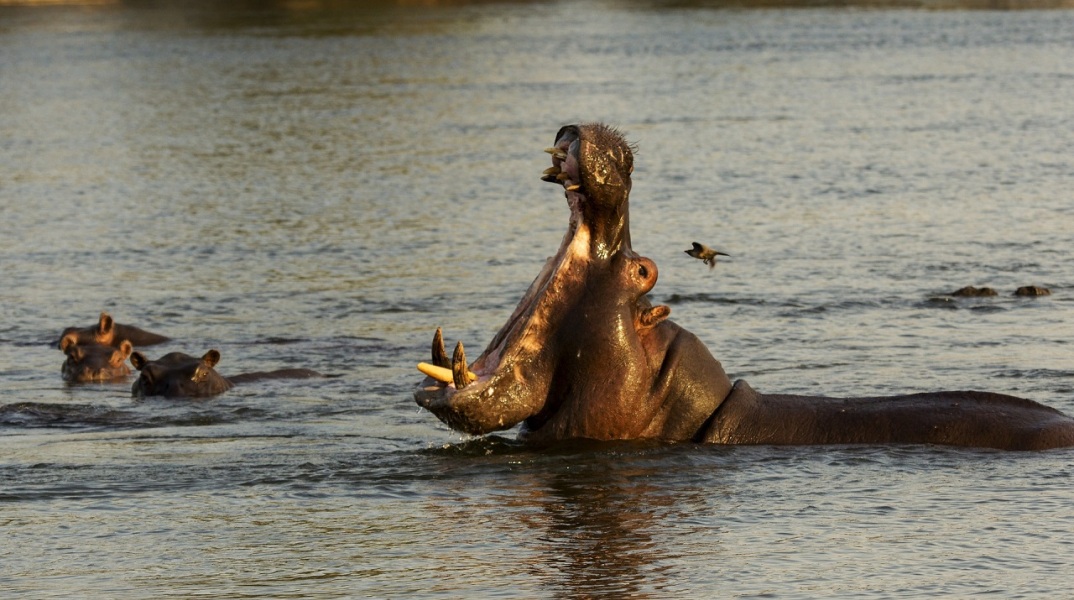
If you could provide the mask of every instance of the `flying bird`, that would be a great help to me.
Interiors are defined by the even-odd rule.
[[[692,242],[693,248],[684,251],[689,255],[695,258],[700,259],[712,269],[716,266],[717,255],[729,256],[731,255],[711,249],[707,246],[697,242]]]

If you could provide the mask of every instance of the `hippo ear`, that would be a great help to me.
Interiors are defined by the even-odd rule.
[[[64,350],[64,341],[70,334],[74,333],[77,335],[77,327],[69,327],[64,329],[57,343],[57,347],[62,351]]]
[[[137,370],[141,371],[146,365],[149,361],[142,353],[138,352],[132,352],[129,357],[131,363]]]
[[[133,348],[129,341],[124,340],[124,341],[119,348],[113,348],[112,352],[109,359],[109,364],[116,367],[123,365],[125,361],[129,356]]]
[[[647,308],[642,311],[639,321],[642,328],[650,328],[667,319],[671,311],[670,307],[663,305],[656,306]]]
[[[100,315],[97,331],[101,334],[109,333],[114,328],[114,322],[111,316],[107,312],[102,312]]]
[[[73,332],[65,334],[61,339],[59,343],[59,348],[66,354],[68,354],[68,349],[72,347],[77,345],[78,338],[77,333]]]
[[[221,357],[220,352],[215,349],[210,349],[202,358],[202,362],[209,367],[214,367],[219,361]]]

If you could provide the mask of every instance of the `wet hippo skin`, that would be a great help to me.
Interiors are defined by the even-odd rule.
[[[214,368],[221,358],[219,351],[212,349],[199,358],[180,352],[169,353],[156,360],[149,360],[139,352],[133,352],[130,357],[131,362],[140,373],[132,388],[132,396],[162,396],[172,398],[188,397],[197,398],[213,396],[231,389],[234,385],[267,379],[286,379],[323,377],[320,373],[307,369],[290,368],[266,372],[245,373],[228,378],[221,375]]]
[[[77,344],[74,336],[66,336],[61,339],[60,347],[66,357],[60,371],[64,380],[72,383],[125,381],[132,373],[125,361],[132,353],[133,347],[129,341],[123,340],[116,346],[93,343]]]
[[[160,344],[171,340],[168,337],[143,330],[138,327],[116,323],[108,313],[102,311],[97,324],[82,328],[74,327],[67,327],[61,334],[58,344],[62,351],[64,340],[72,340],[76,343],[84,345],[94,343],[118,347],[121,342],[125,340],[130,341],[133,346],[138,347]]]
[[[669,320],[670,308],[652,305],[646,296],[658,279],[656,263],[633,252],[630,241],[628,203],[633,167],[632,149],[619,132],[600,123],[562,127],[549,150],[553,162],[542,178],[563,187],[570,213],[569,227],[559,249],[525,293],[517,308],[480,356],[468,365],[461,342],[449,359],[439,329],[434,337],[431,361],[418,367],[428,375],[415,389],[415,400],[452,428],[475,435],[520,426],[520,438],[534,443],[569,439],[648,439],[734,444],[878,444],[922,443],[1024,450],[1074,446],[1074,419],[1033,401],[1000,394],[960,391],[863,398],[839,398],[760,394],[741,380],[732,385],[721,365],[694,335]]]

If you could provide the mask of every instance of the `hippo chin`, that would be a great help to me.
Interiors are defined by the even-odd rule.
[[[562,185],[571,212],[568,230],[557,253],[546,264],[508,320],[476,361],[468,365],[461,342],[448,359],[439,329],[433,339],[432,361],[418,366],[427,376],[415,390],[415,400],[452,428],[470,434],[482,434],[522,424],[519,438],[537,443],[579,438],[603,440],[648,439],[734,444],[884,444],[917,443],[1030,450],[1074,445],[1074,419],[1036,402],[1005,395],[967,391],[847,399],[758,393],[742,380],[732,384],[720,364],[694,335],[667,319],[670,308],[652,305],[646,296],[658,280],[656,263],[631,250],[627,206],[633,169],[632,149],[619,132],[600,123],[562,127],[549,150],[553,162],[542,179]]]

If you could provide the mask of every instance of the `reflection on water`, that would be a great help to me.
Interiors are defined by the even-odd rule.
[[[497,573],[521,573],[530,578],[542,596],[581,598],[609,596],[663,597],[679,588],[683,579],[691,576],[679,568],[683,550],[669,548],[666,538],[668,522],[680,521],[676,528],[680,536],[703,527],[697,522],[691,524],[689,511],[705,507],[707,498],[721,494],[721,488],[699,488],[686,477],[667,473],[669,454],[685,465],[690,459],[689,450],[631,444],[591,444],[537,453],[498,446],[496,456],[487,459],[452,456],[451,475],[442,495],[435,496],[424,508],[437,522],[450,523],[450,531],[436,536],[448,538],[451,565],[477,577],[490,577]],[[504,553],[487,551],[485,538],[502,537],[515,548]],[[708,554],[718,546],[718,527],[704,527],[710,546],[698,551]]]
[[[1061,598],[1073,583],[1061,564],[1074,520],[1069,451],[1030,456],[931,448],[733,448],[615,444],[533,450],[501,437],[462,441],[410,398],[434,328],[475,347],[488,342],[563,236],[567,215],[561,193],[538,181],[553,134],[566,122],[599,118],[620,125],[639,146],[631,210],[634,247],[661,267],[652,296],[708,345],[730,373],[763,390],[841,395],[980,388],[1017,393],[1073,413],[1071,297],[1074,77],[1071,11],[960,11],[998,6],[967,2],[911,5],[952,10],[903,10],[884,3],[594,2],[285,2],[0,6],[0,475],[4,482],[0,577],[9,596],[218,597],[933,597],[998,594]],[[60,378],[59,330],[90,322],[101,312],[174,338],[152,354],[221,350],[223,374],[304,366],[338,378],[249,384],[201,403],[130,398],[130,383],[66,386]],[[931,300],[967,284],[1009,290],[1029,283],[1052,288],[1051,297]],[[696,238],[734,255],[711,272],[681,252]]]
[[[653,539],[652,520],[670,517],[678,501],[667,495],[667,491],[650,480],[660,469],[659,465],[615,465],[616,456],[600,455],[597,460],[576,461],[572,468],[547,474],[549,480],[536,485],[522,503],[517,497],[510,505],[522,514],[535,516],[522,520],[539,542],[535,546],[541,554],[543,571],[559,574],[549,583],[549,593],[556,597],[585,598],[608,594],[619,596],[646,597],[654,590],[665,589],[674,570],[673,557],[663,556],[664,549]],[[526,508],[540,508],[537,513]]]

